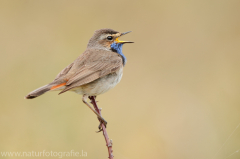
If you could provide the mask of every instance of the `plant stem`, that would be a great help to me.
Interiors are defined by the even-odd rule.
[[[104,138],[105,138],[107,148],[108,148],[109,157],[107,158],[112,159],[113,159],[113,156],[114,158],[112,151],[113,153],[112,146],[112,140],[109,140],[109,139],[106,129],[105,125],[102,123],[100,123],[102,128]],[[93,104],[95,110],[101,115],[101,109],[99,109],[96,103],[95,96],[90,96],[89,99],[90,99],[92,104]],[[99,121],[101,122],[100,119]]]

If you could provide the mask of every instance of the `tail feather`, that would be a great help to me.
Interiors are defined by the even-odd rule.
[[[25,95],[25,99],[32,99],[37,97],[41,95],[50,90],[51,90],[51,86],[50,85],[46,85],[44,86],[43,86],[31,92],[26,96]]]

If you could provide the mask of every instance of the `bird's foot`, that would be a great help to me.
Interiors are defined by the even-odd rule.
[[[98,133],[102,131],[103,131],[102,126],[103,123],[106,129],[107,123],[105,120],[101,120],[100,118],[97,119],[101,122],[100,123],[98,127],[99,131],[95,131]]]

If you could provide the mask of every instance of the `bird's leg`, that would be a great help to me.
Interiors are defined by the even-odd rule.
[[[92,111],[96,114],[99,120],[103,123],[104,123],[105,127],[107,125],[107,121],[93,108],[87,103],[87,100],[88,96],[87,95],[83,95],[82,100]]]
[[[97,104],[96,103],[96,99],[95,101],[96,97],[97,96],[89,96],[89,98],[91,101],[91,103],[96,111],[101,115],[101,109],[103,108],[98,108]],[[98,125],[99,131],[97,131],[97,133],[103,131],[103,127],[106,128],[106,124],[104,123],[98,118],[100,122],[99,127]]]
[[[99,101],[96,101],[96,96],[89,96],[88,98],[90,99],[90,103],[94,106],[94,108],[100,115],[101,108],[98,109],[98,106],[97,108],[95,104],[95,103],[96,103]],[[100,119],[99,118],[97,119],[101,122],[100,123],[98,127],[99,131],[97,131],[97,133],[102,131],[103,130],[101,124],[102,126],[102,123]],[[92,99],[93,100],[94,100],[93,102]],[[95,101],[96,102],[94,103],[94,102]],[[94,97],[95,98],[93,98],[93,97]],[[98,111],[99,111],[100,112],[98,112]],[[106,125],[105,126],[106,128]]]

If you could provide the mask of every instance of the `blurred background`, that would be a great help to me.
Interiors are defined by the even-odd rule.
[[[99,123],[95,115],[82,102],[82,97],[74,93],[68,92],[60,95],[56,92],[51,92],[33,100],[24,100],[24,96],[33,90],[52,81],[59,72],[79,56],[86,48],[87,43],[95,30],[103,28],[111,28],[120,32],[133,31],[120,39],[136,42],[132,44],[124,44],[123,51],[128,60],[124,70],[122,81],[112,90],[97,97],[103,116],[108,122],[107,130],[112,141],[115,159],[133,159],[148,158],[161,159],[240,159],[240,129],[239,125],[240,121],[240,32],[240,0],[181,0],[116,1],[104,0],[99,1],[63,0],[0,0],[0,88],[0,151],[23,152],[44,151],[68,152],[72,150],[76,152],[87,152],[87,158],[92,159],[109,157],[102,133],[96,133]]]

